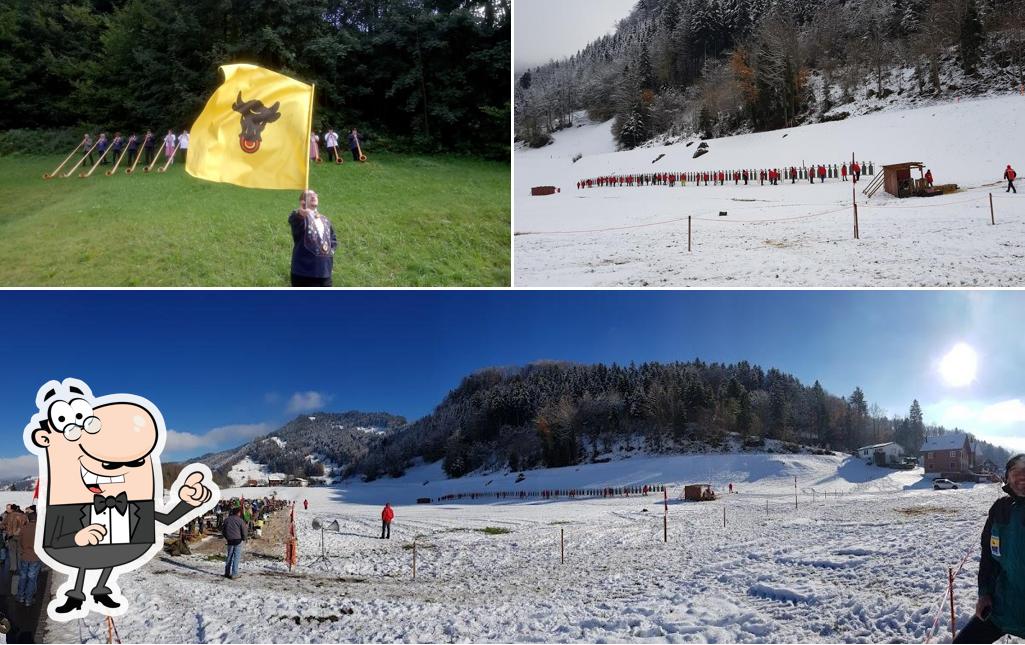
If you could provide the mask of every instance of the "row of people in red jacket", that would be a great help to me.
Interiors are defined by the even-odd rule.
[[[655,173],[632,175],[612,175],[586,179],[577,182],[578,190],[582,188],[660,185],[674,186],[677,182],[685,186],[688,181],[699,185],[703,184],[723,185],[731,179],[738,185],[742,181],[746,185],[757,177],[754,170],[743,169],[731,171]],[[800,167],[792,166],[788,169],[762,169],[757,172],[758,181],[763,185],[767,181],[772,185],[777,185],[782,180],[789,178],[792,183],[807,178],[811,184],[817,176],[822,183],[827,178],[840,178],[846,182],[849,173],[855,182],[859,181],[862,171],[862,164],[855,162],[848,167],[847,163],[839,165],[821,165],[809,167]],[[873,165],[871,161],[867,164],[868,174],[873,174]]]

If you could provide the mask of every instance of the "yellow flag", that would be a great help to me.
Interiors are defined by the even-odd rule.
[[[252,188],[287,189],[303,190],[308,184],[310,134],[312,129],[313,86],[257,66],[244,63],[220,66],[225,81],[214,93],[193,125],[185,170],[194,177]]]

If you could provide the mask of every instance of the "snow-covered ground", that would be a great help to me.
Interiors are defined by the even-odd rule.
[[[870,114],[840,121],[711,140],[708,154],[693,160],[697,142],[616,152],[609,123],[589,123],[556,133],[554,144],[535,150],[518,147],[514,154],[516,286],[1021,286],[1025,281],[1025,194],[1006,195],[1001,177],[1008,162],[1022,174],[1025,164],[1025,97],[1012,95]],[[876,165],[919,160],[932,170],[936,184],[956,183],[961,192],[930,198],[895,199],[881,190],[870,200],[860,193],[871,177],[858,184],[860,240],[853,240],[852,183],[833,179],[823,184],[785,181],[779,186],[742,185],[611,188],[576,189],[577,180],[611,174],[726,170],[842,162],[852,155]],[[532,198],[531,186],[556,185],[562,193]],[[691,216],[693,252],[687,252],[687,216]],[[993,192],[996,226],[990,225],[989,192]]]
[[[934,492],[920,470],[897,471],[874,467],[844,456],[729,454],[723,455],[637,456],[604,464],[527,472],[518,486],[516,473],[496,473],[445,481],[438,463],[416,467],[401,478],[315,489],[277,488],[278,497],[310,501],[309,512],[296,507],[300,558],[298,569],[290,574],[281,562],[261,557],[244,559],[239,581],[221,578],[223,563],[200,556],[158,559],[120,581],[136,609],[117,621],[124,642],[920,642],[930,636],[937,616],[936,638],[949,643],[948,611],[940,606],[946,586],[946,568],[971,553],[955,587],[958,621],[965,622],[973,611],[979,536],[988,507],[1000,493],[994,484]],[[668,543],[664,543],[661,495],[568,501],[416,505],[414,499],[468,491],[615,486],[664,482],[670,486]],[[97,642],[107,638],[103,621],[93,617],[67,624],[48,623],[47,641]],[[686,482],[711,482],[721,491],[732,481],[739,492],[714,502],[694,503],[677,499]],[[386,500],[397,506],[391,541],[379,540],[379,510]],[[339,519],[340,531],[324,534],[328,561],[320,560],[320,532],[311,528],[312,519]],[[412,579],[412,543],[416,539],[417,575]],[[565,565],[560,562],[560,535],[565,530]],[[271,493],[270,489],[245,489],[246,497]]]

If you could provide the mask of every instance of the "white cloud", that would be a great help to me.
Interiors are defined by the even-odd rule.
[[[288,403],[287,412],[291,414],[295,414],[318,411],[322,410],[326,403],[331,397],[316,391],[308,391],[306,392],[297,392],[293,394]]]
[[[0,477],[5,480],[9,480],[22,479],[31,475],[37,475],[39,471],[38,461],[38,457],[31,455],[24,455],[22,456],[7,458],[0,458]]]
[[[1025,422],[1025,403],[1020,399],[1012,399],[987,406],[981,412],[979,416],[980,422],[998,424],[1019,423]]]
[[[271,432],[273,428],[266,422],[256,424],[242,424],[223,426],[214,428],[203,434],[196,434],[169,430],[164,450],[170,453],[195,453],[217,449],[223,447],[230,447],[244,443],[254,438]]]

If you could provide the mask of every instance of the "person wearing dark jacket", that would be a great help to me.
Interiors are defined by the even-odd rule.
[[[953,643],[991,643],[1007,634],[1025,638],[1025,454],[1019,454],[1011,459],[1006,466],[1004,491],[1008,494],[992,504],[982,534],[982,554],[978,577],[979,595],[975,615],[954,639]]]
[[[291,283],[293,287],[332,287],[333,256],[337,247],[337,238],[329,219],[317,211],[318,197],[315,191],[310,190],[300,196],[300,208],[292,212],[288,218],[293,238],[293,249],[291,265]]]
[[[222,527],[222,534],[227,543],[227,550],[224,577],[232,579],[237,578],[239,564],[242,556],[243,542],[248,538],[248,528],[242,518],[240,507],[234,507]]]
[[[145,163],[147,166],[152,162],[154,153],[156,148],[156,139],[151,130],[147,130],[143,143],[145,158]]]
[[[356,128],[352,128],[352,129],[348,136],[348,141],[353,160],[358,162],[360,159],[361,144],[359,134]]]
[[[390,525],[394,517],[394,512],[389,502],[386,504],[382,511],[382,530],[381,539],[390,539]]]

